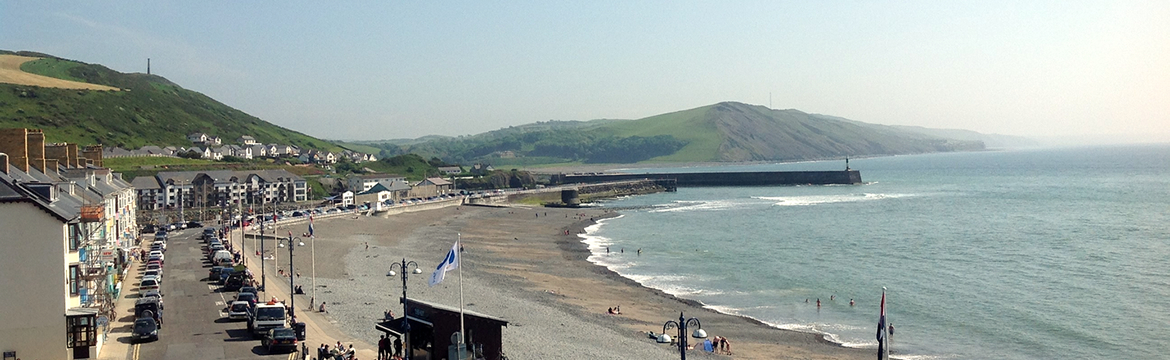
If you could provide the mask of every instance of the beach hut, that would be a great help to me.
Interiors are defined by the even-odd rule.
[[[408,315],[394,319],[381,321],[375,325],[376,329],[385,333],[388,337],[402,339],[404,343],[409,342],[411,350],[404,347],[403,351],[409,351],[412,359],[420,356],[431,359],[456,359],[456,354],[449,352],[453,348],[452,335],[458,332],[460,327],[460,308],[407,298]],[[468,351],[466,358],[483,358],[489,360],[500,360],[502,345],[502,328],[508,326],[508,320],[463,309],[466,334],[463,339]],[[409,339],[403,339],[405,326],[404,321],[409,323]]]

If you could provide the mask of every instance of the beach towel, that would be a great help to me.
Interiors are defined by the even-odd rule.
[[[703,349],[708,352],[714,352],[713,344],[712,343],[710,339],[705,339],[703,345]]]

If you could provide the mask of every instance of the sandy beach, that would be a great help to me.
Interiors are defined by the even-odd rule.
[[[872,351],[845,348],[823,341],[819,335],[776,329],[743,317],[722,314],[653,289],[646,288],[586,260],[590,254],[578,235],[596,219],[617,214],[600,209],[563,209],[517,206],[503,208],[462,206],[382,217],[340,217],[315,221],[317,239],[297,248],[294,261],[302,277],[301,284],[310,284],[312,258],[316,259],[316,299],[327,303],[329,320],[348,335],[374,343],[380,334],[373,325],[387,308],[401,314],[401,278],[385,276],[392,262],[416,261],[423,272],[408,279],[408,296],[458,307],[459,289],[458,274],[452,272],[441,285],[427,287],[429,274],[461,234],[466,250],[462,269],[465,308],[511,321],[504,331],[504,349],[511,359],[677,359],[677,348],[654,342],[645,335],[645,331],[661,332],[663,323],[685,313],[687,317],[698,317],[709,336],[726,336],[732,343],[733,356],[690,351],[687,357],[753,359],[859,359],[872,357]],[[620,305],[623,315],[608,315],[606,309]],[[289,227],[295,234],[306,231],[304,223]]]

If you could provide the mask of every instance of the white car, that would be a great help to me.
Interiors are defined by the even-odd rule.
[[[153,277],[158,278],[161,282],[162,274],[161,269],[149,269],[151,270],[146,270],[142,275],[143,279],[145,279],[149,277]]]
[[[161,251],[165,251],[167,246],[165,241],[157,240],[152,243],[152,247],[156,245],[160,247],[163,250]]]
[[[228,318],[231,320],[247,320],[250,314],[251,306],[249,302],[245,301],[235,301],[231,303],[228,309]]]
[[[160,291],[160,283],[157,278],[150,277],[152,278],[144,278],[140,284],[139,291],[140,296],[145,294],[147,292],[152,290],[156,291]]]
[[[148,258],[151,257],[157,257],[159,258],[161,262],[165,263],[165,257],[162,251],[151,251],[148,256]]]

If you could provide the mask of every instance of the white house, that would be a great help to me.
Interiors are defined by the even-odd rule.
[[[257,143],[256,139],[248,135],[244,135],[237,139],[237,142],[245,146],[249,146],[256,145]]]

